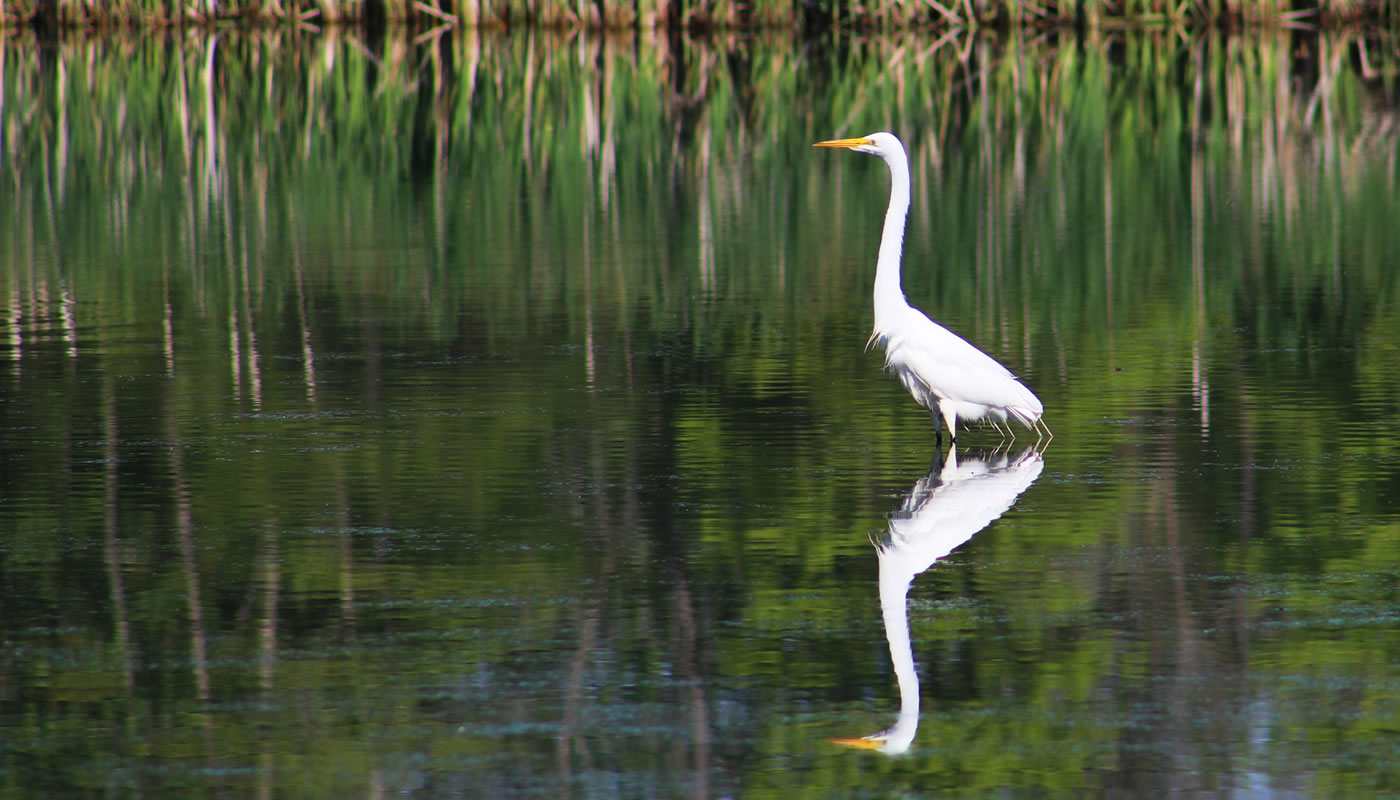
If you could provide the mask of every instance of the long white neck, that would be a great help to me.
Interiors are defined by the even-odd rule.
[[[884,156],[891,175],[891,192],[879,250],[874,289],[875,330],[877,335],[886,330],[901,311],[908,306],[901,288],[900,265],[906,218],[910,203],[910,178],[907,158],[901,146]]]
[[[907,595],[914,576],[894,557],[886,558],[881,553],[879,584],[883,618],[892,662],[901,698],[901,707],[896,725],[886,732],[887,740],[884,750],[888,752],[901,752],[910,746],[917,730],[920,708],[920,688],[912,648],[907,612]]]

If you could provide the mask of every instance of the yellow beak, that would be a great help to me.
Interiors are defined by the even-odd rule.
[[[879,749],[884,743],[884,739],[877,737],[864,737],[860,738],[836,738],[828,740],[832,744],[858,749],[871,750]]]
[[[872,139],[862,137],[852,138],[822,141],[814,144],[813,147],[844,148],[853,148],[865,145],[873,145]]]

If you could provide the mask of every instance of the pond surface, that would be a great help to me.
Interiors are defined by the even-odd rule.
[[[1368,41],[1316,37],[1003,43],[982,40],[625,42],[467,35],[380,42],[311,36],[1,44],[5,153],[0,182],[0,796],[559,797],[1165,796],[1361,796],[1400,792],[1400,583],[1399,236],[1394,97],[1357,65]],[[915,180],[903,282],[909,300],[1008,365],[1043,399],[1052,442],[970,428],[951,451],[865,343],[888,173],[876,158],[810,149],[812,141],[888,128],[905,136]]]

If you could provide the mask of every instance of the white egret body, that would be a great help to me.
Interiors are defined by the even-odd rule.
[[[879,250],[874,288],[874,327],[870,342],[878,342],[885,350],[886,364],[917,402],[929,409],[937,425],[939,414],[955,442],[958,420],[989,422],[999,430],[1012,419],[1033,430],[1049,432],[1042,419],[1043,403],[999,362],[910,305],[902,292],[900,270],[902,243],[911,194],[907,155],[898,137],[885,131],[863,137],[819,142],[814,146],[848,149],[881,157],[890,168],[891,194]]]
[[[1044,461],[1038,452],[1028,448],[1013,460],[1003,453],[964,461],[960,466],[954,450],[939,470],[920,479],[907,495],[900,510],[890,516],[887,539],[875,542],[879,564],[879,592],[886,635],[902,704],[896,724],[886,731],[856,739],[833,739],[833,743],[856,748],[877,750],[891,755],[908,751],[917,731],[920,709],[919,682],[914,660],[907,613],[907,597],[913,579],[1005,513],[1042,472]]]

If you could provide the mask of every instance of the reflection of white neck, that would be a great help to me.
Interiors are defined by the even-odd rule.
[[[884,733],[884,741],[879,750],[889,753],[901,753],[908,750],[917,731],[920,708],[920,689],[913,653],[907,613],[907,595],[915,575],[896,560],[882,557],[879,562],[879,585],[884,624],[893,666],[901,698],[901,707],[896,725]]]

